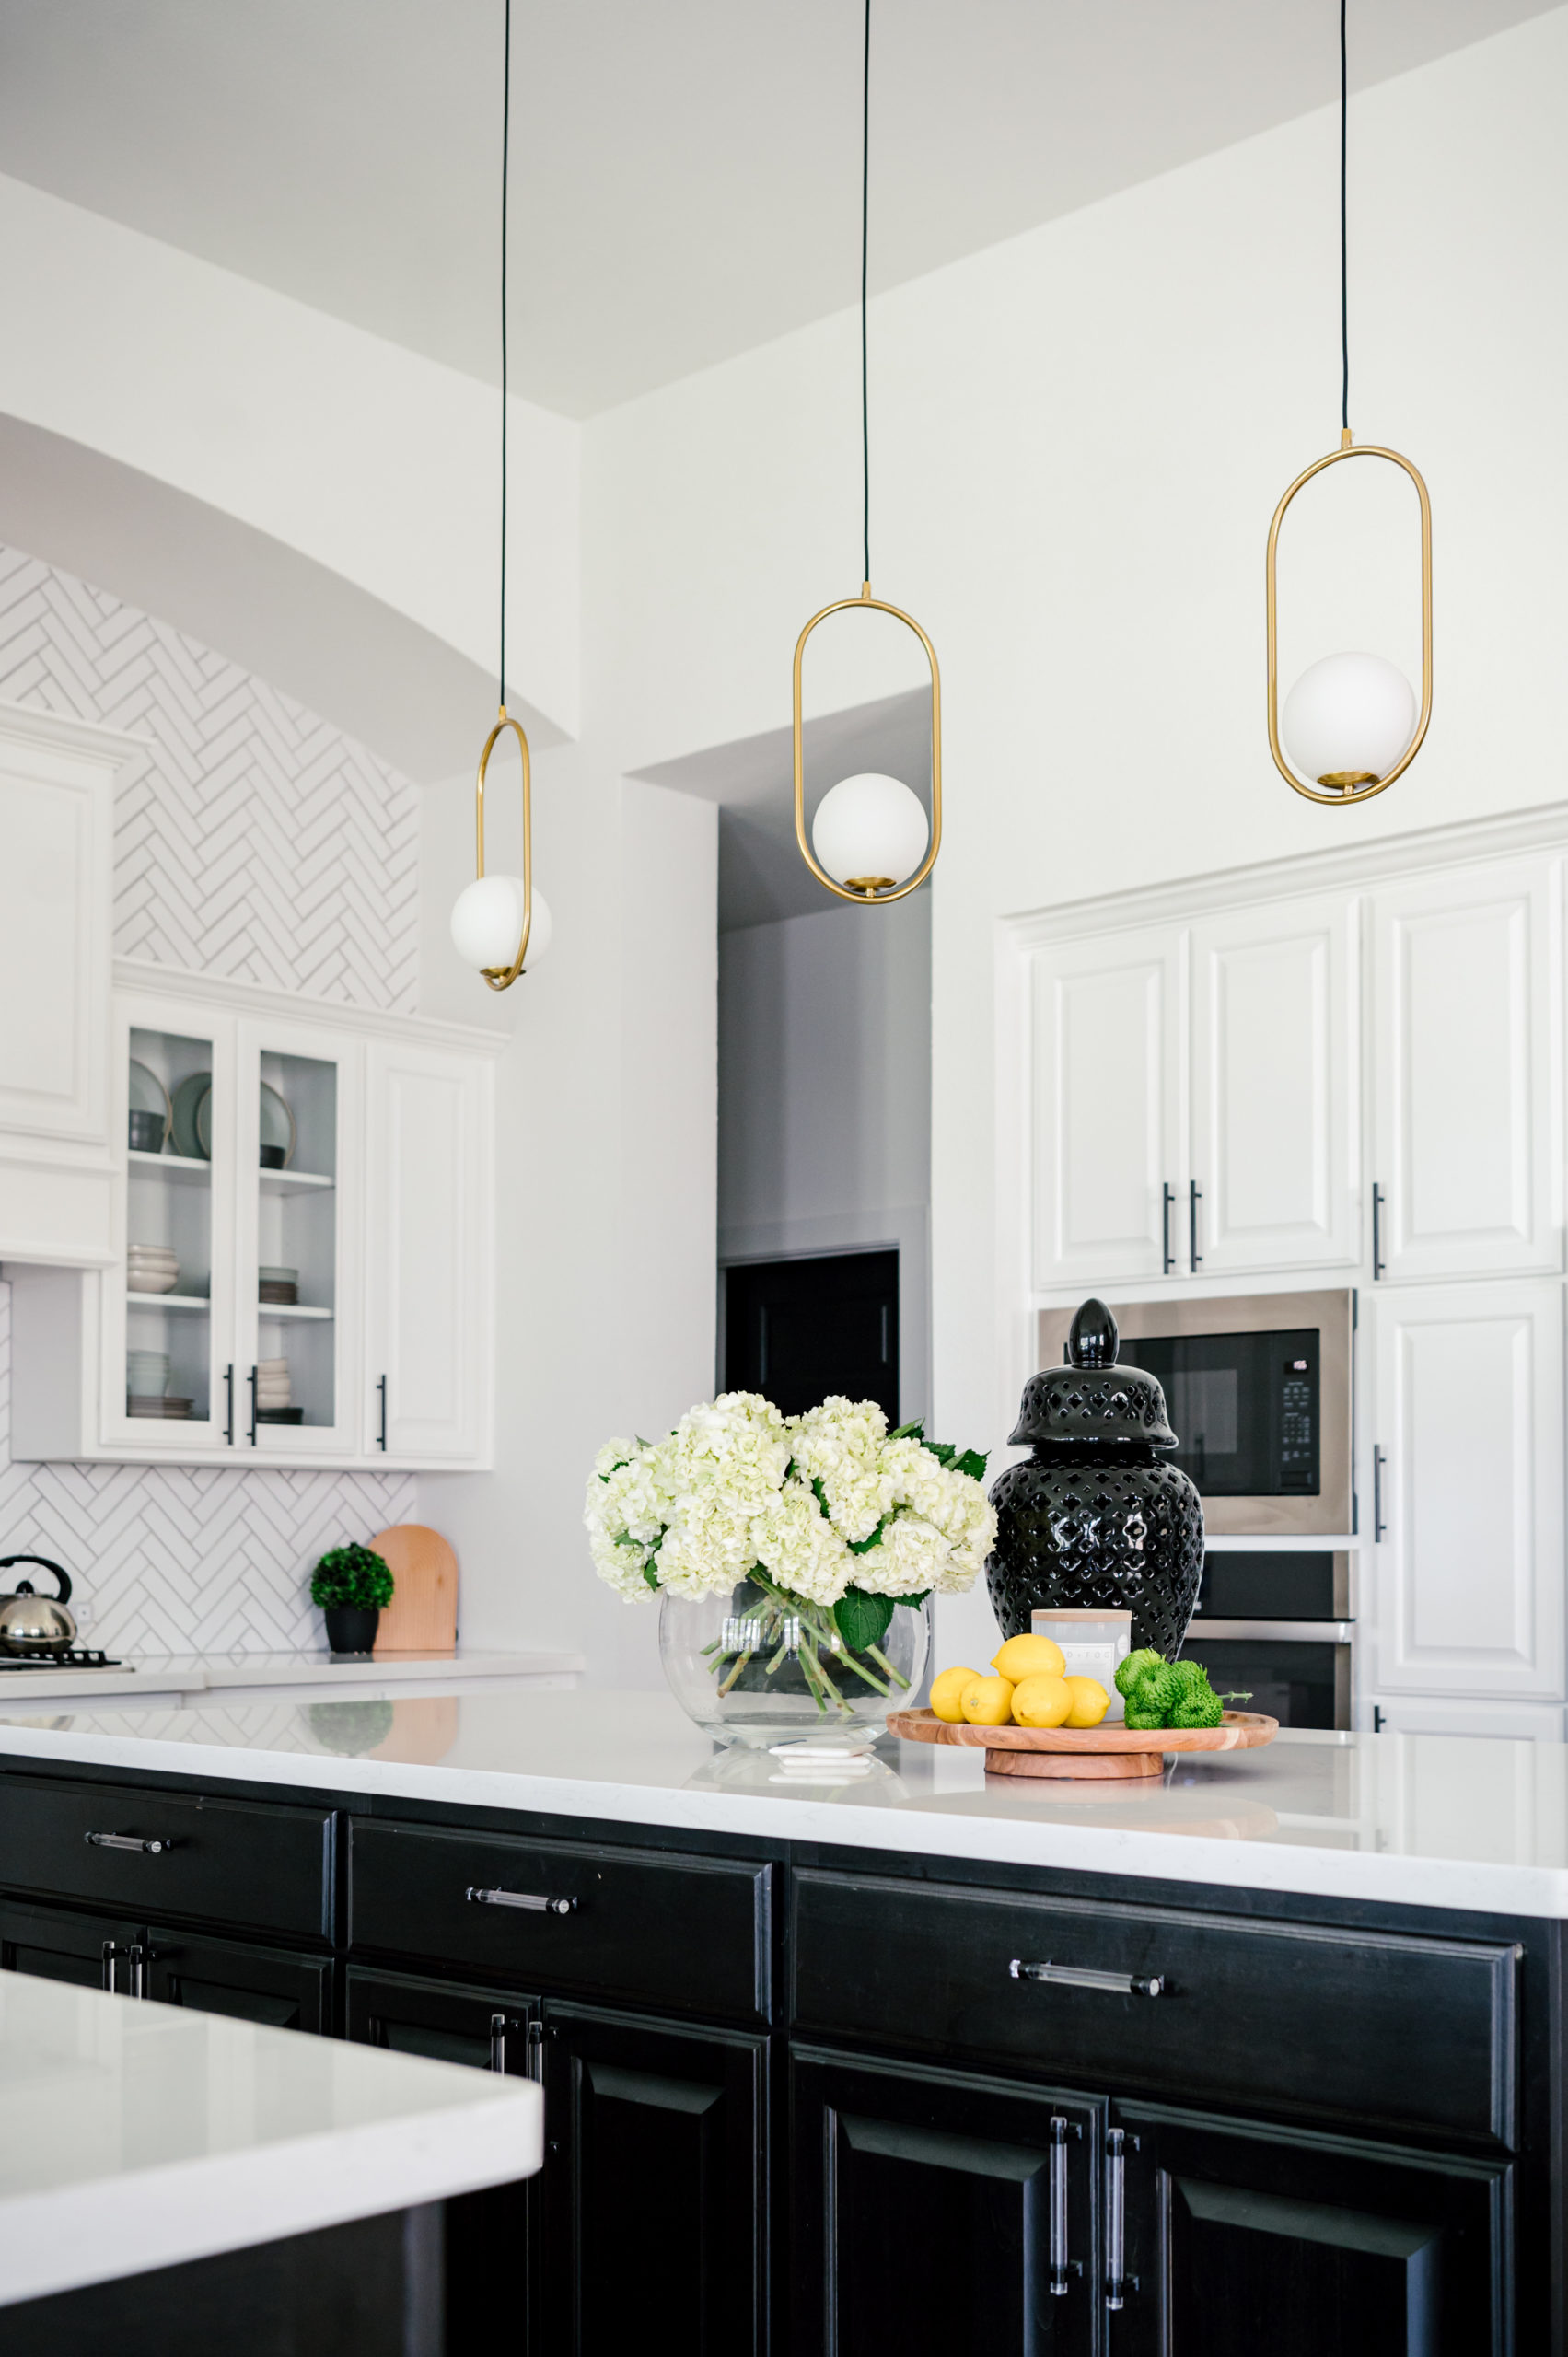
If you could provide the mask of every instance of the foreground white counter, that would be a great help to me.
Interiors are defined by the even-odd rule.
[[[1568,1746],[1539,1742],[1363,1734],[1284,1734],[1263,1751],[1177,1757],[1161,1784],[1126,1796],[1115,1786],[1063,1788],[985,1778],[981,1753],[900,1744],[860,1780],[804,1782],[767,1755],[718,1752],[665,1693],[563,1692],[489,1681],[416,1698],[330,1701],[282,1690],[265,1702],[204,1700],[188,1706],[0,1717],[0,1751],[60,1769],[88,1761],[135,1775],[157,1772],[633,1824],[1188,1882],[1462,1910],[1568,1917]]]
[[[0,1971],[0,2306],[420,2204],[533,2173],[541,2160],[542,2096],[532,2083]]]

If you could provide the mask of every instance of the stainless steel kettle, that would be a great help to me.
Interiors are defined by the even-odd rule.
[[[78,1631],[75,1617],[67,1608],[73,1584],[64,1569],[50,1560],[27,1553],[0,1559],[0,1573],[18,1563],[34,1563],[54,1574],[58,1585],[56,1596],[37,1594],[26,1577],[18,1582],[15,1592],[0,1596],[0,1654],[47,1656],[64,1652],[73,1646]]]

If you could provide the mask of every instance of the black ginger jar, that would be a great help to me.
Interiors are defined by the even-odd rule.
[[[1177,1656],[1196,1599],[1203,1562],[1203,1523],[1199,1492],[1185,1473],[1161,1457],[1177,1446],[1159,1382],[1141,1368],[1116,1365],[1118,1329],[1109,1307],[1090,1298],[1074,1318],[1064,1365],[1033,1376],[1025,1389],[1012,1444],[1032,1444],[1032,1458],[1005,1469],[989,1493],[998,1515],[998,1538],[986,1567],[990,1601],[1005,1638],[1029,1631],[1033,1610],[1096,1607],[1132,1609],[1132,1644]]]

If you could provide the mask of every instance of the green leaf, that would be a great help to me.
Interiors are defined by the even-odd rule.
[[[853,1652],[863,1652],[880,1642],[891,1621],[895,1600],[851,1586],[833,1607],[833,1619],[843,1642]]]
[[[655,1560],[651,1557],[644,1562],[642,1569],[645,1580],[651,1588],[656,1591],[660,1585]]]
[[[813,1493],[825,1518],[830,1518],[829,1504],[820,1477],[813,1477],[810,1484]]]
[[[987,1455],[972,1450],[966,1450],[958,1459],[954,1469],[977,1480],[983,1479],[987,1465]]]
[[[902,1424],[887,1436],[891,1440],[897,1440],[908,1437],[914,1437],[923,1441],[923,1419],[917,1419]]]
[[[955,1445],[923,1440],[923,1446],[946,1468],[951,1466],[958,1454]]]
[[[889,1518],[885,1516],[877,1525],[875,1530],[864,1539],[847,1542],[850,1551],[857,1555],[863,1555],[880,1544]]]
[[[933,1591],[928,1590],[895,1596],[889,1599],[895,1606],[903,1606],[919,1610],[923,1606]]]

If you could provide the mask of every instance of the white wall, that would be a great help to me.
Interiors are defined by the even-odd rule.
[[[838,905],[815,914],[725,933],[719,942],[718,1220],[720,1259],[726,1261],[891,1245],[900,1249],[900,1413],[908,1419],[928,1409],[930,1122],[930,898],[923,892],[877,912]]]
[[[997,1447],[1016,1408],[1000,1382],[995,1279],[993,926],[1001,914],[1562,795],[1564,765],[1555,684],[1568,623],[1568,582],[1553,528],[1568,493],[1568,455],[1558,415],[1568,363],[1568,309],[1552,297],[1568,234],[1568,162],[1557,96],[1568,82],[1568,12],[1561,10],[1356,99],[1352,108],[1353,421],[1362,437],[1396,441],[1426,472],[1436,514],[1437,696],[1429,744],[1400,786],[1353,813],[1322,811],[1292,795],[1271,766],[1263,729],[1262,546],[1273,505],[1295,472],[1338,443],[1337,118],[1328,111],[1295,122],[884,296],[872,306],[873,581],[929,627],[944,664],[946,830],[934,890],[933,1160],[935,1422],[951,1438]],[[593,422],[585,439],[586,543],[612,590],[593,615],[592,668],[611,683],[609,725],[628,769],[760,731],[787,716],[789,654],[804,617],[858,581],[856,320],[846,314]],[[1362,520],[1343,551],[1300,508],[1284,668],[1358,639],[1412,665],[1416,582],[1412,517],[1384,555],[1371,461],[1342,470]]]

